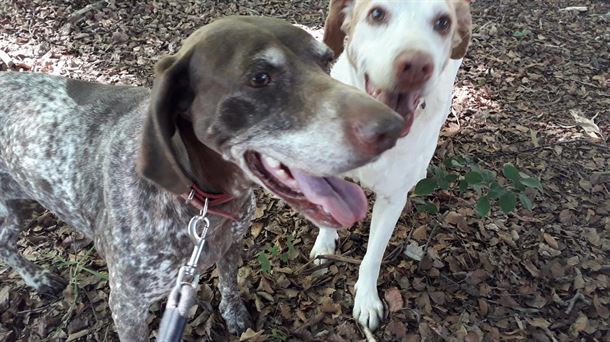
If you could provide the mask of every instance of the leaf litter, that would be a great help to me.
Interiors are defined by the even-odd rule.
[[[384,257],[378,284],[389,314],[374,336],[379,341],[450,341],[535,340],[539,341],[610,340],[609,312],[610,304],[610,151],[606,140],[610,133],[610,66],[608,22],[609,5],[606,1],[582,0],[576,5],[571,1],[477,0],[473,5],[473,41],[458,78],[453,107],[433,163],[455,155],[469,155],[500,175],[506,162],[539,178],[545,191],[533,203],[532,211],[521,208],[507,215],[496,209],[483,219],[476,215],[474,198],[449,191],[442,192],[434,199],[440,213],[416,212],[410,202],[405,209]],[[2,2],[0,14],[0,70],[21,70],[51,73],[90,81],[151,86],[153,64],[162,54],[176,52],[183,37],[214,18],[232,14],[276,16],[305,26],[319,38],[326,11],[326,1],[298,0],[250,0],[230,2],[206,0],[121,1],[72,1],[15,0]],[[258,191],[259,202],[253,229],[246,237],[239,281],[255,326],[240,337],[228,336],[218,312],[217,271],[206,271],[185,341],[362,341],[372,336],[350,318],[359,263],[365,251],[370,217],[347,232],[340,232],[339,254],[320,267],[309,261],[307,256],[315,240],[316,228],[281,202]],[[15,272],[0,264],[0,341],[117,341],[108,306],[107,270],[102,259],[90,252],[90,242],[41,208],[34,208],[29,230],[23,233],[18,245],[30,260],[54,268],[72,283],[59,299],[42,298],[27,288]],[[152,307],[151,327],[158,326],[162,303]],[[264,272],[257,256],[265,252],[270,266]],[[418,251],[408,257],[404,250]]]

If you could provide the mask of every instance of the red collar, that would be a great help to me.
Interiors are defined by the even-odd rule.
[[[187,203],[200,210],[203,209],[205,200],[208,199],[208,213],[216,215],[235,221],[239,220],[235,215],[226,211],[214,208],[229,202],[235,198],[231,195],[227,194],[214,194],[206,192],[201,189],[195,184],[193,183],[188,193],[184,193],[180,196],[185,199]]]

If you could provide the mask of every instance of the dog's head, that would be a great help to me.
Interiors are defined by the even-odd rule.
[[[356,70],[364,88],[371,95],[394,109],[408,121],[413,119],[413,114],[420,99],[433,90],[449,59],[461,59],[465,54],[470,41],[471,29],[470,0],[406,0],[402,1],[380,0],[332,0],[325,27],[324,42],[331,47],[337,56],[345,49],[348,59]]]
[[[205,183],[205,179],[197,179],[197,170],[218,168],[211,159],[210,153],[223,158],[249,178],[262,185],[316,223],[336,227],[349,226],[366,215],[366,199],[360,187],[332,176],[366,164],[395,144],[404,121],[390,109],[356,90],[330,78],[327,73],[332,52],[304,31],[281,20],[257,17],[228,17],[203,27],[191,35],[177,54],[163,58],[158,64],[148,116],[144,129],[138,169],[143,176],[177,195],[186,192],[193,181]]]

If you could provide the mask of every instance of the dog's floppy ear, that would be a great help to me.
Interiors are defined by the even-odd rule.
[[[456,12],[457,26],[453,38],[453,45],[451,55],[451,59],[460,59],[464,57],[470,42],[472,29],[472,21],[470,9],[470,0],[455,0],[454,4]]]
[[[144,126],[137,165],[137,170],[143,177],[172,192],[178,194],[188,192],[193,180],[188,176],[189,170],[183,164],[189,162],[183,147],[180,143],[171,143],[180,140],[176,127],[176,120],[178,115],[187,111],[193,96],[188,75],[188,63],[190,59],[190,52],[182,53],[182,49],[178,54],[162,58],[155,67],[155,78],[146,120]]]
[[[346,14],[345,11],[348,6],[352,5],[353,0],[331,0],[329,8],[329,12],[325,22],[324,31],[323,42],[333,51],[336,59],[341,54],[344,48],[344,41],[346,34],[343,28]]]

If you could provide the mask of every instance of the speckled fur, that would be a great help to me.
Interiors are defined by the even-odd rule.
[[[252,187],[257,183],[273,191],[256,175],[246,157],[249,152],[274,158],[284,164],[318,176],[336,175],[368,163],[394,144],[404,123],[397,114],[368,96],[331,78],[326,69],[332,52],[304,31],[282,20],[259,17],[226,17],[202,27],[185,40],[176,54],[162,58],[157,64],[153,89],[95,84],[36,74],[0,73],[0,222],[0,255],[3,261],[17,270],[28,284],[42,292],[58,292],[66,284],[56,276],[32,264],[19,255],[15,245],[18,233],[24,226],[23,201],[35,200],[93,240],[98,252],[105,257],[109,269],[110,304],[117,332],[123,341],[140,341],[148,338],[147,318],[149,305],[167,295],[179,268],[189,257],[193,246],[186,232],[187,222],[193,214],[180,198],[195,182],[216,192],[230,194],[235,198],[220,209],[238,216],[235,221],[211,217],[211,231],[199,266],[203,269],[216,263],[219,267],[220,310],[231,333],[240,333],[250,325],[250,319],[240,297],[237,282],[237,270],[242,237],[248,227],[254,206]],[[278,195],[306,216],[328,222],[321,210],[305,200],[277,191]],[[361,127],[382,138],[372,148],[361,139],[367,139]],[[270,82],[260,85],[252,78],[262,73],[272,76]]]
[[[26,201],[35,200],[54,212],[63,220],[93,240],[98,251],[106,257],[111,288],[110,303],[117,331],[123,341],[139,341],[148,335],[147,317],[150,304],[165,297],[174,282],[178,269],[190,255],[192,243],[186,233],[186,226],[193,213],[178,197],[147,182],[135,173],[135,162],[139,147],[139,139],[148,103],[149,89],[121,86],[103,101],[88,105],[80,105],[65,91],[67,79],[37,74],[2,73],[0,80],[0,143],[0,258],[7,264],[17,270],[26,282],[41,293],[57,293],[65,287],[65,281],[56,275],[33,264],[17,253],[16,242],[19,231],[25,227],[26,214],[22,210]],[[220,291],[222,295],[221,311],[226,319],[229,330],[233,332],[243,331],[248,325],[249,317],[239,296],[236,277],[242,237],[248,227],[255,203],[252,192],[248,189],[226,209],[241,214],[237,223],[211,216],[211,229],[201,265],[202,269],[220,262]],[[111,105],[117,102],[134,104],[128,112],[115,112]]]

